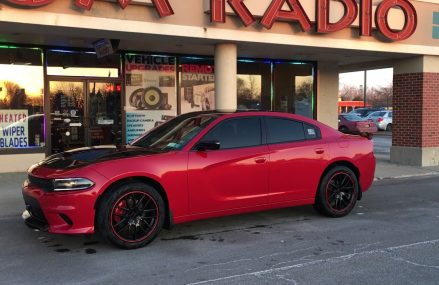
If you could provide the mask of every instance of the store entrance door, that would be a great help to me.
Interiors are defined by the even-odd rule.
[[[51,78],[48,83],[50,98],[50,154],[61,152],[75,148],[89,146],[116,144],[122,143],[122,124],[121,89],[122,83],[118,80],[105,80],[58,78]]]

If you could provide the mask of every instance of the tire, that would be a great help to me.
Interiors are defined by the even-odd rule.
[[[340,126],[342,127],[339,127],[339,131],[343,133],[346,133],[348,130],[348,128],[344,126]]]
[[[391,132],[392,130],[392,125],[393,124],[389,123],[386,128],[386,131]]]
[[[318,188],[316,197],[314,207],[318,212],[326,216],[336,218],[345,216],[351,212],[355,205],[358,198],[359,192],[358,180],[354,172],[350,168],[343,166],[335,166],[325,173]]]
[[[160,194],[152,187],[143,183],[135,182],[122,185],[104,195],[97,209],[96,224],[98,231],[106,240],[120,248],[127,249],[133,249],[142,247],[153,241],[163,227],[165,216],[165,209],[164,202]]]

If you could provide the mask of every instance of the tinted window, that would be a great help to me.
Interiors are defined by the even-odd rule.
[[[272,144],[278,143],[298,141],[305,140],[305,136],[303,126],[304,125],[300,122],[286,119],[276,118],[267,118],[266,123],[267,121],[267,127],[269,134],[268,142]]]
[[[320,130],[316,127],[312,125],[304,123],[304,127],[305,135],[306,139],[317,139],[321,137]]]
[[[388,117],[392,118],[393,117],[393,113],[391,112],[389,112],[388,115]]]
[[[201,141],[214,141],[216,140],[220,142],[220,149],[226,149],[246,147],[252,146],[261,145],[261,132],[260,119],[257,117],[250,118],[239,118],[227,120],[222,122],[206,135]]]

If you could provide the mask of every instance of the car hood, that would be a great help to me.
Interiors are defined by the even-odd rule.
[[[76,149],[53,155],[34,166],[35,167],[42,167],[54,169],[71,169],[85,166],[96,163],[112,160],[121,159],[139,156],[152,155],[163,153],[165,151],[159,151],[128,145],[122,146],[110,146],[88,147]],[[28,171],[31,172],[32,168]]]

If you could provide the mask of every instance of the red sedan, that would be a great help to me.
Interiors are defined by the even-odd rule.
[[[340,217],[348,214],[362,195],[371,185],[374,177],[375,161],[372,142],[365,137],[345,135],[319,122],[297,115],[268,112],[198,112],[179,116],[147,133],[129,145],[116,147],[108,146],[78,149],[54,155],[31,167],[22,191],[26,207],[23,217],[29,226],[62,234],[90,234],[97,231],[110,242],[122,248],[135,248],[143,246],[152,241],[163,227],[169,227],[173,224],[208,218],[269,209],[312,204],[320,213],[332,217]]]

